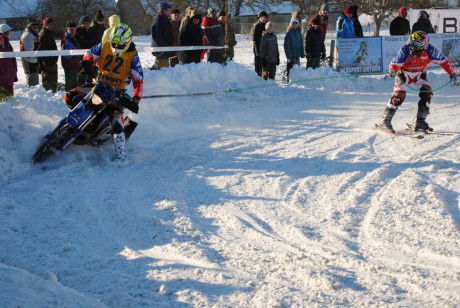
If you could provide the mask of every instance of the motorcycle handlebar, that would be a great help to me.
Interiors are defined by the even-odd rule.
[[[119,98],[119,103],[124,107],[133,112],[137,114],[139,110],[139,108],[138,104],[134,103],[132,100],[127,98],[127,97],[124,96]]]

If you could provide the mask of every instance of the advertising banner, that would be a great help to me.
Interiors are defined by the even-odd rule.
[[[338,69],[353,74],[378,73],[382,73],[382,42],[381,37],[359,37],[361,38],[340,39],[339,46],[340,46],[338,56]]]

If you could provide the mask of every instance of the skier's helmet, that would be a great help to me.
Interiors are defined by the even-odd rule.
[[[421,31],[416,31],[410,35],[409,43],[408,43],[410,51],[411,51],[411,55],[415,56],[419,56],[428,46],[429,38],[427,34],[425,32]]]
[[[130,28],[127,24],[123,23],[121,23],[117,25],[111,30],[110,36],[110,40],[113,53],[117,56],[121,56],[129,47],[131,43],[132,39],[132,32]]]

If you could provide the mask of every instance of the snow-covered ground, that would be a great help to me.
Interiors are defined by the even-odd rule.
[[[407,307],[454,307],[460,304],[460,136],[427,136],[421,140],[377,134],[372,128],[380,118],[392,89],[392,80],[381,76],[354,77],[328,69],[306,70],[298,67],[291,72],[292,83],[264,81],[253,73],[251,43],[240,35],[235,62],[224,66],[203,63],[155,71],[145,71],[145,95],[180,94],[184,96],[142,99],[140,113],[133,116],[139,126],[127,145],[129,158],[125,166],[114,163],[112,145],[96,148],[74,146],[39,165],[31,164],[31,158],[40,140],[67,112],[59,94],[46,93],[41,87],[26,89],[21,66],[14,99],[0,106],[0,307],[228,307],[400,306]],[[441,70],[429,71],[428,77],[435,89],[429,124],[444,131],[460,131],[459,87],[445,86],[449,77]],[[418,93],[411,91],[392,122],[401,130],[416,112]],[[150,67],[155,59],[148,52],[140,52],[144,68]],[[141,49],[150,45],[148,36],[135,39]],[[211,91],[216,94],[204,96],[186,96]]]

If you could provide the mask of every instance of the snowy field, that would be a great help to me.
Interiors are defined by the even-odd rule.
[[[142,99],[140,114],[133,116],[139,126],[127,145],[128,161],[123,166],[114,162],[113,144],[98,148],[75,146],[39,165],[31,164],[31,158],[41,139],[68,112],[61,99],[63,92],[52,94],[39,87],[26,89],[21,66],[14,99],[0,106],[0,307],[316,307],[338,306],[361,307],[457,307],[460,303],[460,136],[427,136],[421,140],[378,134],[372,128],[380,119],[394,83],[383,75],[354,77],[328,69],[307,70],[295,67],[291,75],[292,83],[285,84],[279,74],[276,81],[264,81],[253,73],[251,44],[246,36],[239,36],[235,62],[224,66],[203,63],[155,71],[145,71],[145,95],[180,94],[176,97]],[[459,87],[445,86],[449,79],[442,70],[433,70],[427,75],[435,90],[429,122],[436,130],[460,131]],[[409,90],[407,99],[394,118],[394,128],[403,129],[416,113],[418,93]],[[155,61],[149,52],[140,52],[141,60],[146,70]],[[149,46],[149,37],[135,37],[139,49]],[[187,95],[206,92],[216,92],[206,96]]]

